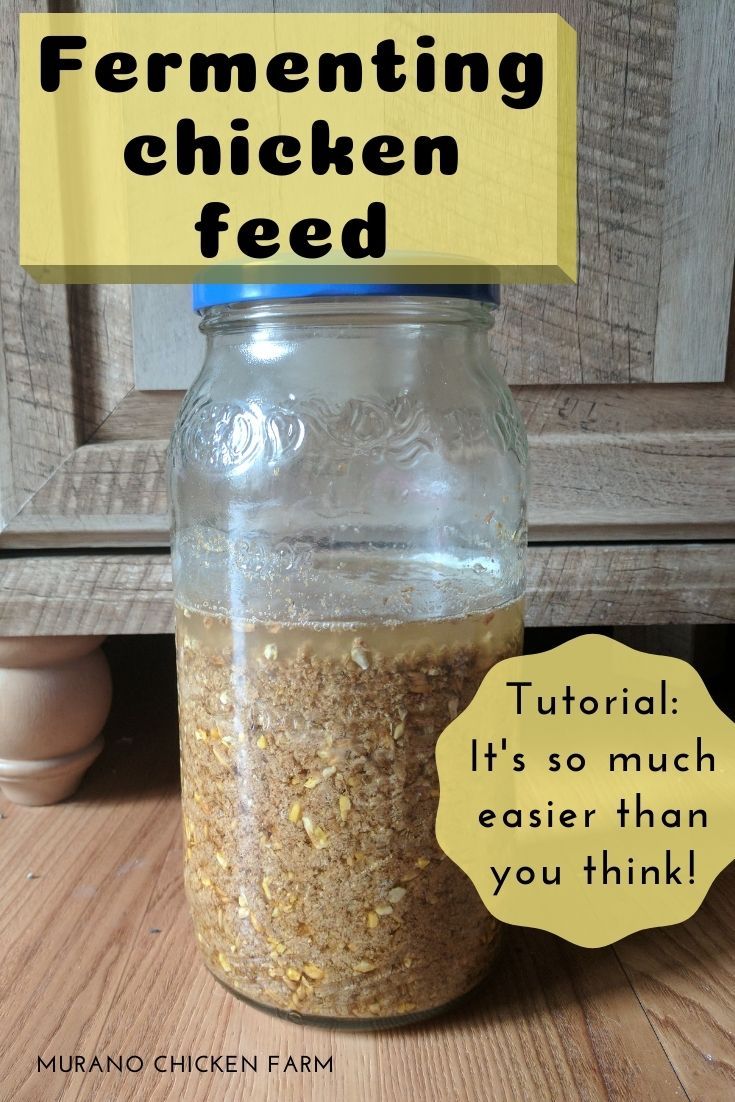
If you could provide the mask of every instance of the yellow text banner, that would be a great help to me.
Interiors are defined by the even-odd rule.
[[[231,277],[244,265],[248,279],[269,281],[522,282],[572,282],[576,276],[576,36],[566,22],[553,15],[343,14],[26,14],[21,18],[21,265],[38,280],[54,282],[184,282],[232,265]]]

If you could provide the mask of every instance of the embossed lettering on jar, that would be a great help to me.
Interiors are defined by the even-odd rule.
[[[197,937],[206,965],[227,988],[260,1007],[299,1018],[360,1029],[413,1021],[457,1001],[485,978],[497,947],[498,929],[469,880],[437,847],[434,830],[438,794],[434,750],[439,733],[470,702],[488,668],[521,649],[526,538],[526,446],[524,428],[510,393],[490,362],[487,337],[498,295],[488,286],[317,286],[201,285],[193,293],[207,342],[206,364],[183,403],[170,448],[186,888]]]

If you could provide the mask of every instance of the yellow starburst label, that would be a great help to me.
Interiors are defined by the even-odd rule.
[[[545,653],[507,659],[488,672],[472,704],[442,733],[436,749],[441,791],[436,830],[439,846],[471,878],[488,909],[501,921],[549,930],[580,946],[600,947],[641,929],[684,921],[696,911],[715,877],[735,855],[735,726],[714,703],[697,671],[680,659],[637,651],[602,635],[584,635]]]

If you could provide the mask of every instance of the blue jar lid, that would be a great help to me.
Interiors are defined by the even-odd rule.
[[[321,297],[364,296],[397,296],[402,295],[418,297],[424,296],[467,299],[495,304],[499,304],[499,287],[495,284],[304,284],[234,284],[198,283],[193,285],[193,310],[199,311],[208,307],[233,303],[268,300]]]

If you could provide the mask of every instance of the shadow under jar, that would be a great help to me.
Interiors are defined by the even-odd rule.
[[[526,444],[524,428],[509,391],[490,363],[488,335],[498,294],[493,286],[327,286],[199,285],[193,295],[207,341],[206,363],[182,405],[170,451],[186,888],[198,941],[208,967],[225,986],[256,1005],[308,1021],[359,1028],[393,1025],[433,1014],[481,982],[495,953],[498,928],[468,878],[439,849],[434,835],[438,787],[434,750],[439,733],[467,706],[491,665],[521,650],[526,536]]]

